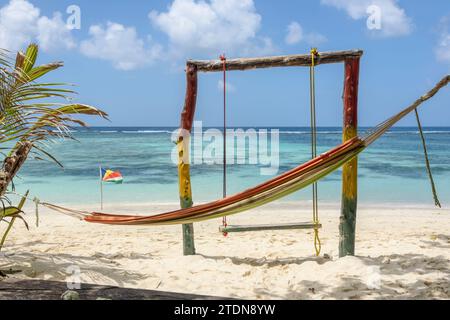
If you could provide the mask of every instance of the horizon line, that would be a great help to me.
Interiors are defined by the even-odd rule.
[[[79,126],[73,126],[73,128],[83,128],[87,129],[92,128],[179,128],[179,126],[170,126],[164,125],[160,126],[152,125],[133,125],[127,126],[129,125],[105,126],[100,126],[95,125],[91,126],[85,126],[87,127]],[[311,128],[308,126],[291,126],[287,125],[279,126],[259,125],[257,126],[229,126],[226,128],[262,128],[266,127],[271,128]],[[428,126],[422,126],[425,128],[450,128],[450,124],[449,126],[430,125]],[[331,126],[317,126],[317,128],[342,128],[342,126],[336,126],[329,125]],[[222,125],[208,125],[202,127],[215,128],[222,128]],[[392,128],[417,128],[417,126],[395,126]],[[364,125],[357,128],[371,128],[376,127],[372,125]]]

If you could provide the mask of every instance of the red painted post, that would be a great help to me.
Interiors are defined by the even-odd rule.
[[[355,251],[355,233],[357,209],[357,157],[348,162],[343,166],[342,179],[342,195],[341,210],[339,230],[340,235],[339,244],[339,256],[354,255]],[[343,140],[344,142],[356,136],[357,134],[357,109],[358,93],[359,71],[359,56],[345,59],[345,74],[343,98],[344,111],[343,114]]]

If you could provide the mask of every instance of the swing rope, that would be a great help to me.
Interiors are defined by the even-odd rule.
[[[315,97],[315,60],[319,55],[317,48],[312,48],[311,53],[310,80],[310,110],[311,120],[310,118],[311,126],[311,156],[313,160],[317,155],[317,133],[316,120]],[[226,123],[226,58],[223,53],[220,57],[223,67],[223,131],[224,135],[223,140],[223,198],[226,197]],[[314,234],[314,244],[316,256],[319,256],[321,249],[321,243],[319,235],[319,230],[320,224],[318,206],[318,193],[317,184],[316,182],[312,184],[313,194],[313,212]],[[222,219],[222,223],[223,227],[227,227],[227,219],[225,215]],[[228,232],[224,231],[222,235],[227,236]]]
[[[310,81],[310,110],[311,140],[311,156],[313,160],[317,155],[317,136],[316,119],[315,96],[315,58],[319,56],[317,48],[312,48],[311,51]],[[314,234],[314,245],[316,253],[316,256],[319,256],[321,249],[321,243],[319,235],[319,228],[320,222],[319,222],[318,199],[318,195],[317,182],[314,182],[312,186],[313,196],[313,202],[312,206],[313,212]]]
[[[223,198],[226,198],[227,193],[226,178],[226,122],[226,58],[224,53],[220,57],[221,62],[222,60],[223,68]],[[222,219],[222,223],[223,227],[227,227],[227,218],[225,215]],[[227,232],[223,232],[224,237],[225,236],[229,235],[228,234]]]
[[[414,109],[417,122],[423,148],[426,167],[428,176],[430,181],[431,187],[432,192],[435,203],[435,205],[441,208],[441,204],[438,198],[436,189],[433,177],[431,170],[428,154],[425,140],[419,116],[417,109]]]

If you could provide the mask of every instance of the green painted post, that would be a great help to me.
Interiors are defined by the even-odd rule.
[[[189,141],[195,112],[197,91],[197,66],[188,64],[186,70],[187,85],[186,90],[185,102],[181,117],[180,133],[177,144],[178,148],[178,156],[179,160],[178,164],[179,188],[180,204],[181,208],[188,208],[193,205],[190,176],[190,164],[189,149],[190,145]],[[194,230],[193,224],[182,224],[183,250],[183,255],[195,255]]]
[[[184,163],[184,153],[188,151],[189,143],[184,143],[186,138],[181,138],[180,136],[178,145],[179,159],[178,169],[179,175],[179,182],[180,204],[181,208],[188,208],[193,205],[191,188],[190,183],[190,168],[189,163]],[[194,255],[195,253],[194,232],[194,228],[192,223],[188,224],[183,224],[182,227],[183,249],[183,255]]]
[[[183,254],[186,255],[195,255],[195,251],[194,232],[194,228],[192,223],[188,224],[184,224],[182,225],[183,239]]]
[[[339,229],[339,257],[355,254],[355,234],[357,210],[357,157],[343,165],[342,180],[342,194],[341,211]],[[343,137],[343,141],[347,141],[357,135],[357,105],[358,93],[359,71],[359,56],[345,59],[345,74],[343,100],[344,108]]]

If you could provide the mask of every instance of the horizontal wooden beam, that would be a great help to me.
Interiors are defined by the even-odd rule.
[[[219,232],[248,232],[253,231],[276,230],[300,229],[312,229],[317,226],[312,222],[302,222],[300,223],[296,223],[274,224],[267,224],[245,225],[235,225],[223,226],[219,227]],[[321,228],[322,224],[318,224],[318,228]]]
[[[269,57],[245,58],[232,59],[226,60],[226,70],[241,70],[276,67],[299,66],[311,66],[311,54],[302,54],[300,55],[271,56]],[[348,51],[324,52],[319,52],[319,56],[315,60],[316,65],[343,62],[348,58],[359,57],[363,54],[363,50],[346,50]],[[187,66],[196,66],[198,72],[218,72],[223,70],[223,62],[220,60],[187,60]]]

